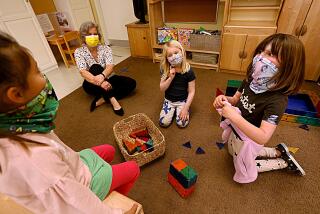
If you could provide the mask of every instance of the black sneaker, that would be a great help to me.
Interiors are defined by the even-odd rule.
[[[288,147],[283,143],[282,143],[276,146],[277,151],[278,149],[281,153],[281,158],[285,160],[288,164],[288,168],[289,170],[299,172],[300,175],[304,176],[306,174],[302,167],[299,164],[294,158],[289,151]]]

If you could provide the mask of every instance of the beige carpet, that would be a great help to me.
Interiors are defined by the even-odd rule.
[[[146,214],[179,213],[191,213],[195,214],[210,213],[320,213],[320,173],[319,169],[320,147],[320,127],[310,127],[310,132],[299,128],[297,123],[282,122],[268,145],[272,146],[282,142],[300,148],[295,156],[305,170],[307,175],[302,177],[288,173],[284,170],[264,173],[259,175],[258,179],[254,183],[243,185],[235,183],[232,179],[234,172],[232,159],[225,150],[219,150],[215,144],[216,140],[220,139],[219,116],[212,108],[212,102],[215,96],[215,88],[219,88],[225,91],[227,79],[242,79],[243,77],[230,74],[218,73],[213,70],[195,69],[196,77],[196,93],[191,110],[191,123],[186,129],[179,129],[174,123],[167,129],[160,128],[166,139],[166,152],[165,156],[141,168],[141,176],[129,196],[143,205]],[[112,128],[115,122],[136,113],[144,112],[158,125],[158,119],[163,97],[159,90],[159,64],[154,64],[149,60],[129,58],[115,67],[118,74],[129,76],[137,80],[137,89],[133,95],[120,101],[126,113],[124,117],[117,116],[113,113],[110,105],[103,105],[90,114],[89,106],[92,99],[80,88],[62,100],[56,122],[57,126],[56,133],[65,143],[75,150],[79,150],[96,145],[107,143],[114,145],[117,149],[114,163],[124,161],[116,145]],[[197,171],[199,175],[195,191],[189,198],[183,200],[167,182],[166,178],[170,162],[180,157]],[[315,90],[320,95],[320,88],[314,83],[306,83],[303,88]],[[199,145],[207,152],[202,155],[196,155],[195,151]],[[191,140],[192,149],[188,149],[180,145]],[[121,68],[128,68],[128,72],[121,72]]]

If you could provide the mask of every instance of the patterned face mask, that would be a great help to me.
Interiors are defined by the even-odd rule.
[[[99,39],[99,35],[88,35],[90,36],[85,36],[85,40],[86,44],[90,47],[96,47],[99,43],[100,42]]]
[[[45,133],[49,132],[55,128],[53,121],[55,119],[58,107],[59,104],[55,93],[51,84],[47,78],[46,79],[47,81],[44,89],[32,100],[23,106],[9,112],[0,114],[0,129],[6,132],[17,133],[21,134],[23,133],[36,132]]]
[[[173,54],[173,55],[167,58],[169,63],[170,63],[170,65],[174,67],[182,63],[183,58],[181,53],[176,53],[178,54]]]
[[[253,64],[252,68],[254,71],[252,74],[252,78],[253,78],[250,84],[250,88],[253,92],[257,94],[265,92],[275,85],[275,81],[270,81],[273,76],[278,72],[278,69],[275,64],[274,64],[269,60],[263,57],[259,54],[255,56],[253,60]]]

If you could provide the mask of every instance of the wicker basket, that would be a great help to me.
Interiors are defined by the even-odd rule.
[[[161,156],[165,154],[165,140],[163,135],[160,131],[150,119],[146,115],[142,113],[138,113],[120,121],[116,123],[113,127],[114,135],[121,152],[124,157],[126,161],[135,160],[139,166],[141,166]],[[149,152],[148,150],[137,153],[130,156],[127,151],[123,146],[122,139],[128,139],[131,132],[137,130],[142,129],[147,128],[150,136],[153,140],[154,144],[153,151]]]
[[[214,35],[196,34],[190,34],[190,48],[193,49],[203,50],[214,51],[219,52],[220,50],[221,36],[219,35]]]
[[[195,62],[209,64],[217,64],[217,60],[218,56],[217,54],[199,53],[193,52],[192,55],[192,61]]]

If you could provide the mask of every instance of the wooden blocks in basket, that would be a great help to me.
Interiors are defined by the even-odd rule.
[[[168,181],[179,194],[181,197],[185,198],[189,196],[194,190],[198,175],[197,174],[195,170],[193,169],[182,160],[180,159],[176,159],[178,160],[173,161],[170,165],[168,176]]]
[[[137,114],[133,115],[119,121],[113,126],[113,130],[115,138],[120,150],[126,161],[134,161],[140,166],[150,162],[165,154],[165,138],[157,126],[151,121],[146,114],[142,113]],[[123,141],[128,141],[133,144],[138,144],[142,140],[145,146],[140,146],[140,148],[136,145],[130,153],[136,150],[133,154],[129,154]],[[148,132],[148,136],[144,137],[142,136],[137,137],[136,131],[146,129]],[[128,136],[131,134],[136,136],[135,139]]]
[[[148,132],[147,128],[145,128],[143,129],[137,130],[130,133],[129,136],[134,139],[134,141],[125,139],[122,139],[122,140],[124,147],[130,155],[134,154],[136,152],[142,152],[146,151],[150,152],[153,151],[153,141],[151,137]]]

